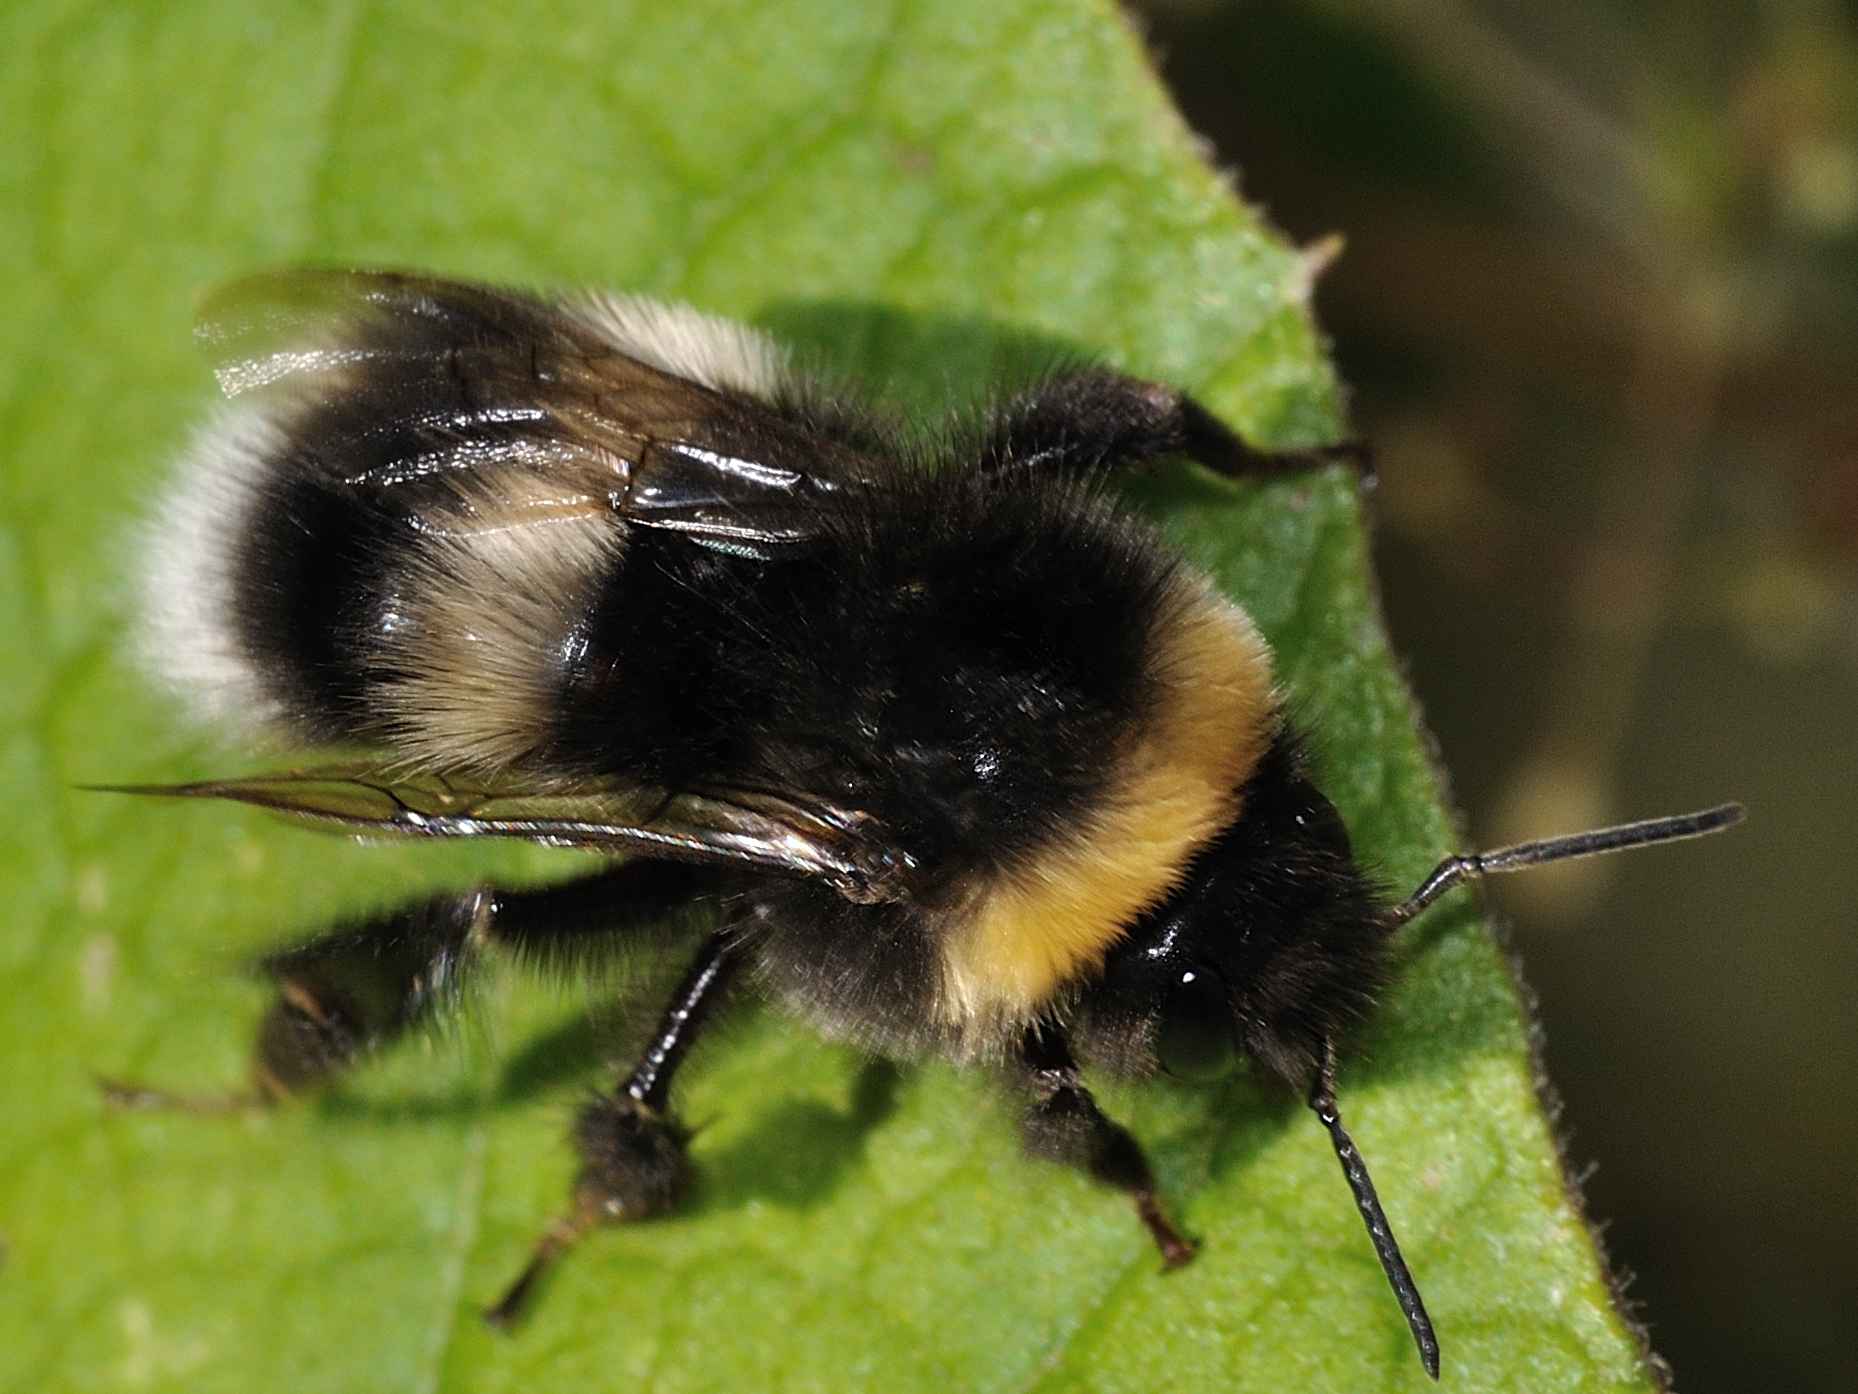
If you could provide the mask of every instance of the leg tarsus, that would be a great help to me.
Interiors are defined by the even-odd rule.
[[[1345,465],[1355,470],[1364,487],[1372,487],[1375,477],[1373,454],[1368,443],[1354,437],[1320,446],[1265,450],[1249,444],[1193,398],[1176,393],[1181,452],[1218,473],[1231,477],[1250,476],[1266,477],[1305,472],[1333,465]]]
[[[577,1213],[560,1219],[545,1232],[525,1267],[499,1300],[482,1311],[482,1320],[494,1329],[506,1333],[514,1329],[529,1308],[534,1293],[542,1278],[558,1257],[572,1247],[593,1224],[592,1218]]]
[[[661,1113],[623,1093],[595,1098],[578,1116],[573,1137],[584,1162],[575,1185],[575,1212],[592,1214],[599,1222],[616,1223],[641,1219],[669,1211],[687,1187],[691,1174],[686,1150],[690,1134],[674,1117]]]
[[[669,1210],[687,1188],[691,1173],[687,1155],[688,1129],[623,1093],[596,1097],[578,1115],[573,1137],[584,1161],[574,1186],[569,1213],[552,1223],[537,1243],[528,1262],[501,1297],[482,1312],[485,1322],[497,1330],[512,1331],[529,1309],[544,1277],[559,1258],[596,1226],[642,1220]]]
[[[1154,1189],[1137,1190],[1133,1195],[1138,1214],[1154,1240],[1162,1258],[1164,1271],[1171,1271],[1185,1265],[1196,1256],[1198,1244],[1180,1232],[1163,1210]]]

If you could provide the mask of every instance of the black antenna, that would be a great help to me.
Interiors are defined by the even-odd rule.
[[[1481,879],[1485,874],[1512,871],[1545,863],[1707,835],[1733,826],[1743,820],[1745,810],[1739,803],[1728,803],[1690,814],[1651,819],[1554,838],[1532,841],[1480,853],[1462,854],[1444,859],[1407,899],[1387,914],[1390,927],[1409,921],[1439,897],[1462,882]]]
[[[1411,920],[1439,897],[1464,882],[1478,880],[1487,874],[1512,871],[1546,863],[1706,835],[1732,827],[1745,817],[1742,805],[1730,803],[1689,814],[1652,819],[1475,853],[1456,855],[1443,860],[1407,899],[1387,912],[1384,921],[1390,929]],[[1364,1162],[1341,1121],[1335,1098],[1336,1055],[1333,1040],[1324,1040],[1322,1062],[1308,1100],[1327,1130],[1377,1255],[1411,1331],[1427,1374],[1439,1378],[1440,1346],[1419,1292],[1401,1253]]]
[[[1323,1041],[1323,1059],[1308,1102],[1329,1133],[1345,1177],[1380,1262],[1415,1341],[1423,1367],[1436,1382],[1440,1372],[1440,1348],[1431,1320],[1380,1202],[1365,1163],[1343,1125],[1335,1099],[1336,1052],[1332,1039]]]

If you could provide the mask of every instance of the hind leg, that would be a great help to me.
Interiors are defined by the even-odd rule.
[[[558,886],[516,891],[487,887],[439,895],[378,916],[339,925],[319,937],[263,957],[257,966],[277,985],[277,995],[257,1031],[249,1089],[222,1094],[183,1095],[112,1080],[99,1081],[107,1099],[121,1107],[220,1112],[267,1105],[326,1084],[366,1055],[385,1047],[453,1001],[486,949],[502,948],[527,959],[565,964],[614,942],[661,932],[674,912],[703,898],[718,879],[708,868],[639,860]]]

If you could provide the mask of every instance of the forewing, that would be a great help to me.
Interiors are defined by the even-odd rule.
[[[497,515],[498,526],[548,523],[576,513],[607,512],[637,526],[666,529],[719,545],[765,551],[806,542],[815,532],[821,503],[842,489],[868,487],[876,472],[872,461],[851,441],[822,428],[794,404],[803,393],[777,346],[743,326],[644,298],[590,295],[551,300],[519,292],[396,273],[302,270],[264,274],[231,284],[207,301],[197,331],[228,397],[270,392],[318,409],[322,449],[337,455],[350,446],[357,466],[346,481],[359,488],[426,489],[448,481],[455,490],[508,503]]]
[[[111,791],[153,796],[232,800],[367,836],[512,839],[655,858],[717,863],[823,882],[850,900],[866,903],[896,899],[909,864],[880,823],[864,813],[763,791],[713,788],[673,791],[618,783],[557,789],[461,780],[428,774],[405,775],[361,766],[324,767],[173,785],[102,786]]]

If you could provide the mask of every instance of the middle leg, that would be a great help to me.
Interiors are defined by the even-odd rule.
[[[668,1003],[640,1059],[611,1092],[596,1096],[577,1116],[573,1137],[583,1162],[573,1189],[569,1211],[543,1234],[527,1264],[502,1297],[483,1313],[487,1323],[505,1330],[519,1320],[540,1278],[553,1262],[595,1225],[647,1218],[669,1210],[686,1189],[691,1175],[687,1149],[690,1133],[669,1109],[669,1092],[676,1071],[723,996],[736,967],[724,929],[709,935]]]

